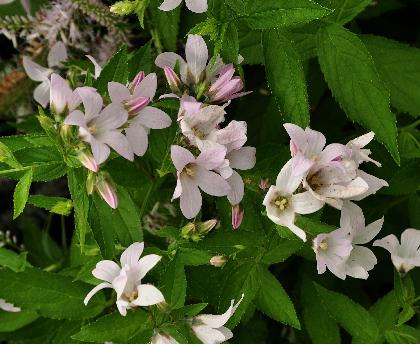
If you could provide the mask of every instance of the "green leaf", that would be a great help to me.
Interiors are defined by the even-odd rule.
[[[102,302],[104,298],[94,297],[86,307],[83,303],[84,298],[90,290],[89,286],[80,282],[73,282],[72,278],[53,273],[46,272],[42,270],[27,267],[24,272],[15,273],[9,270],[0,270],[0,288],[2,296],[7,300],[17,306],[29,311],[37,311],[41,316],[57,319],[83,319],[95,316],[102,311],[103,307]]]
[[[161,286],[160,290],[161,290],[165,297],[166,302],[170,305],[171,309],[175,309],[180,308],[184,306],[186,294],[187,282],[184,269],[184,265],[181,256],[176,255],[172,261],[168,265],[160,281]]]
[[[395,170],[397,171],[388,179],[389,187],[384,189],[384,194],[395,195],[401,195],[410,194],[414,192],[419,188],[420,184],[420,180],[418,177],[418,168],[420,161],[420,159],[413,159],[408,162],[400,168]]]
[[[412,301],[415,297],[415,289],[413,281],[410,275],[406,274],[405,276],[401,276],[401,274],[394,269],[394,290],[396,298],[400,306],[403,307],[410,305]]]
[[[264,48],[264,56],[267,78],[272,92],[276,100],[285,122],[290,122],[305,127],[309,126],[310,117],[307,91],[305,77],[302,64],[298,55],[291,41],[279,30],[269,30],[263,33],[262,43]]]
[[[301,288],[301,292],[303,307],[303,318],[305,327],[313,344],[340,344],[341,342],[339,326],[337,324],[323,309],[322,303],[320,299],[314,295],[314,288],[310,278],[305,276],[302,281]]]
[[[334,12],[324,19],[330,20],[342,25],[349,22],[365,9],[369,5],[373,2],[370,0],[318,0],[317,2],[325,6],[334,10]]]
[[[69,169],[67,173],[69,190],[73,201],[76,232],[80,245],[82,251],[83,251],[85,242],[85,238],[86,234],[90,231],[90,227],[88,221],[89,203],[89,199],[87,194],[85,185],[86,181],[86,171],[83,167],[78,169]]]
[[[150,319],[148,313],[140,309],[130,310],[124,318],[118,311],[106,315],[93,322],[82,327],[82,329],[71,338],[86,342],[91,342],[104,343],[105,341],[122,342],[128,341],[134,337],[139,333],[151,328]]]
[[[144,71],[144,73],[150,73],[153,65],[151,46],[151,41],[134,52],[128,62],[129,76],[129,80],[132,80],[140,71]]]
[[[420,336],[420,330],[406,325],[401,325],[403,326],[395,327],[394,329],[386,331],[385,333],[385,337],[389,344],[418,344],[418,343]]]
[[[11,332],[21,328],[31,323],[36,320],[39,316],[37,313],[24,310],[19,311],[21,312],[10,312],[0,311],[0,332]]]
[[[245,22],[251,29],[270,29],[289,26],[306,23],[316,19],[319,19],[329,14],[332,11],[310,0],[296,0],[292,1],[286,0],[228,0],[227,3]]]
[[[124,44],[120,49],[109,61],[104,67],[100,75],[96,81],[95,86],[100,94],[104,95],[107,91],[108,86],[108,82],[112,81],[121,83],[125,85],[128,80],[128,63],[127,48]]]
[[[269,265],[279,263],[284,261],[296,252],[300,250],[304,244],[302,240],[289,240],[281,238],[276,235],[271,241],[270,239],[266,252],[262,258],[262,262]]]
[[[378,327],[374,319],[367,310],[346,296],[339,293],[330,291],[319,285],[314,283],[316,291],[325,309],[331,316],[334,319],[349,333],[355,338],[364,343],[373,343],[378,339],[379,335]]]
[[[14,203],[14,210],[13,219],[16,219],[23,211],[27,202],[29,194],[29,190],[32,183],[33,171],[30,167],[25,173],[16,186],[13,197]]]
[[[381,77],[385,82],[390,90],[391,94],[391,103],[399,110],[403,112],[407,112],[414,116],[420,116],[420,100],[418,96],[420,92],[420,85],[418,81],[420,78],[420,70],[419,66],[420,60],[420,49],[409,46],[405,44],[381,37],[367,35],[362,37],[363,41],[373,57]]]
[[[294,305],[280,283],[269,271],[260,266],[259,270],[261,287],[258,292],[255,301],[255,303],[258,309],[273,319],[296,328],[300,330],[300,323],[297,317]]]
[[[377,341],[380,342],[384,340],[385,331],[393,327],[397,320],[400,307],[397,301],[394,291],[391,291],[379,300],[369,309],[369,313],[373,316],[377,323],[379,328],[380,339],[382,339]]]
[[[184,265],[190,266],[194,266],[205,265],[209,264],[210,260],[214,255],[211,252],[207,251],[190,248],[185,248],[181,247],[178,251],[182,259]]]
[[[179,7],[174,10],[166,12],[162,11],[158,8],[161,4],[161,0],[151,0],[151,4],[149,7],[150,12],[153,19],[153,27],[156,29],[152,31],[152,35],[154,39],[154,42],[158,42],[163,44],[163,46],[156,47],[161,50],[164,47],[167,51],[176,51],[177,46],[176,46],[179,29],[180,15],[180,9]]]
[[[191,318],[200,313],[208,304],[206,303],[197,303],[199,304],[188,305],[173,311],[172,314],[180,318]]]
[[[357,122],[369,130],[375,132],[377,139],[384,144],[398,165],[400,161],[397,142],[397,133],[394,114],[389,109],[389,92],[380,78],[370,53],[358,37],[349,31],[337,25],[330,25],[319,31],[318,40],[318,55],[321,68],[332,92],[349,118]]]
[[[27,252],[23,252],[19,254],[5,248],[1,247],[0,250],[0,266],[6,267],[14,271],[15,272],[19,272],[24,271],[27,265],[27,261],[26,260],[27,256]]]
[[[404,324],[413,318],[416,314],[416,310],[412,307],[414,306],[406,305],[403,309],[399,315],[398,319],[397,326],[402,326],[400,325]]]
[[[0,141],[0,162],[3,162],[13,168],[18,168],[16,169],[22,168],[22,166],[17,160],[13,153],[5,144]]]
[[[62,197],[55,197],[40,195],[30,195],[28,199],[28,203],[33,205],[37,207],[46,209],[53,213],[66,216],[70,214],[72,209],[73,209],[73,205],[72,201]]]

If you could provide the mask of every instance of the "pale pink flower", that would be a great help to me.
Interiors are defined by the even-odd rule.
[[[64,79],[59,75],[55,73],[51,75],[50,93],[49,96],[50,108],[55,114],[60,115],[66,112],[72,112],[80,105],[82,101],[79,94],[79,91],[83,90],[87,92],[93,91],[95,89],[88,87],[80,87],[73,91],[70,87],[68,81]]]
[[[293,173],[293,161],[289,160],[283,167],[277,177],[276,184],[271,186],[264,199],[263,203],[266,208],[267,216],[276,224],[287,227],[296,235],[303,240],[306,241],[306,233],[294,224],[295,220],[296,214],[309,214],[317,211],[322,208],[324,203],[320,201],[316,198],[308,191],[296,194],[294,193],[298,188],[302,181],[303,176],[298,176]]]
[[[116,305],[121,315],[125,316],[128,310],[140,306],[149,306],[164,302],[164,297],[160,291],[154,286],[150,284],[145,284],[141,281],[149,271],[160,261],[161,257],[155,254],[151,254],[140,258],[144,248],[144,243],[136,242],[129,246],[122,254],[120,260],[120,265],[110,260],[104,260],[97,263],[95,268],[92,272],[93,276],[104,281],[92,289],[85,298],[84,302],[85,306],[93,296],[99,291],[106,288],[110,288],[114,289],[117,295]]]
[[[125,124],[128,118],[128,113],[120,103],[111,103],[102,110],[103,102],[102,98],[99,94],[88,89],[81,89],[78,91],[83,103],[85,112],[78,110],[71,112],[65,119],[64,123],[70,125],[75,125],[79,127],[79,135],[82,140],[90,144],[93,155],[98,165],[104,162],[110,156],[110,147],[114,149],[117,153],[127,159],[132,161],[134,157],[132,149],[126,137],[121,132],[120,127]]]
[[[115,82],[108,83],[108,91],[113,103],[119,103],[123,104],[121,116],[128,112],[129,116],[128,123],[128,127],[124,129],[127,138],[134,153],[139,156],[143,156],[147,150],[148,144],[148,131],[151,129],[162,129],[171,126],[171,119],[166,113],[159,109],[148,105],[153,99],[155,95],[157,86],[157,78],[155,72],[145,76],[141,71],[128,86]]]
[[[193,331],[199,340],[204,344],[219,344],[224,342],[232,338],[233,334],[230,329],[229,329],[224,326],[233,315],[237,309],[244,298],[244,293],[241,298],[235,305],[235,300],[231,300],[231,305],[224,314],[218,315],[205,314],[199,315],[193,318],[191,327]]]
[[[380,231],[385,220],[382,218],[366,226],[364,215],[361,208],[355,204],[347,201],[345,203],[341,212],[340,227],[345,231],[349,233],[348,238],[351,242],[353,248],[345,263],[345,274],[355,278],[367,279],[369,275],[368,271],[372,270],[377,263],[377,259],[371,250],[360,245],[369,243]]]
[[[416,229],[409,228],[404,231],[401,236],[401,245],[398,241],[397,237],[392,234],[374,242],[373,245],[381,247],[387,250],[391,253],[391,259],[395,267],[399,272],[406,273],[415,267],[420,266],[420,231]]]
[[[189,10],[196,13],[203,13],[207,11],[208,7],[207,0],[185,0],[186,5]],[[159,9],[163,11],[171,11],[178,7],[182,2],[182,0],[164,0],[162,4],[160,5]]]
[[[34,99],[43,107],[46,107],[50,99],[50,89],[51,85],[50,80],[50,75],[54,72],[53,67],[59,67],[63,61],[67,61],[67,52],[64,43],[58,41],[50,50],[47,58],[48,64],[48,68],[42,66],[34,62],[29,58],[25,56],[23,58],[23,66],[29,78],[40,83],[35,89],[33,95]]]
[[[238,229],[240,226],[243,220],[244,215],[244,211],[243,207],[239,204],[237,204],[232,207],[231,212],[232,228],[234,229]]]
[[[226,149],[221,146],[212,147],[204,150],[196,159],[186,148],[174,145],[171,148],[171,158],[177,170],[177,185],[173,195],[172,200],[176,199],[180,197],[180,204],[181,210],[184,216],[189,219],[195,217],[201,209],[202,199],[200,189],[208,194],[215,196],[226,196],[230,189],[229,184],[218,174],[212,171],[222,164],[225,158],[226,153]]]
[[[11,303],[6,302],[4,299],[0,298],[0,309],[5,311],[8,312],[20,312],[22,308],[16,307]]]
[[[318,235],[313,242],[313,249],[316,255],[317,269],[319,274],[323,274],[327,268],[335,275],[339,278],[344,280],[346,276],[346,262],[350,255],[353,248],[349,234],[350,231],[340,228],[328,233],[323,233]]]

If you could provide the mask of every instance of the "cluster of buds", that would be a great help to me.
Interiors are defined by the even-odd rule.
[[[191,241],[197,242],[201,240],[214,228],[215,228],[218,222],[216,219],[212,219],[204,222],[194,223],[191,222],[182,227],[181,231],[181,235],[184,239],[189,240],[193,240]]]

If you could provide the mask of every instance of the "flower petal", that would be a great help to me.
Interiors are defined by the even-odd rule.
[[[207,1],[208,0],[185,0],[187,8],[191,11],[197,13],[202,13],[206,12],[208,8]]]
[[[420,230],[409,228],[404,231],[401,236],[401,251],[404,253],[410,253],[406,255],[408,256],[414,256],[417,250],[419,250],[420,244]]]
[[[377,259],[371,250],[365,247],[356,245],[351,252],[349,257],[346,262],[346,274],[354,278],[367,279],[369,275],[368,271],[372,270],[377,263]]]
[[[98,63],[94,57],[90,55],[86,55],[87,58],[91,61],[94,66],[94,78],[97,79],[100,75],[102,71],[102,68]]]
[[[39,103],[41,106],[45,108],[48,104],[50,100],[50,82],[49,80],[45,80],[35,88],[33,95],[35,101]]]
[[[99,165],[102,163],[109,157],[110,153],[110,148],[105,144],[101,142],[100,142],[93,137],[90,138],[90,143],[92,151],[92,153],[97,164]]]
[[[131,302],[134,304],[138,306],[149,306],[157,304],[165,301],[165,299],[162,293],[154,286],[150,284],[142,284],[137,287],[138,293],[138,298]]]
[[[308,191],[307,191],[305,192],[304,192],[292,195],[292,200],[293,208],[297,214],[310,214],[315,212],[319,210],[323,207],[324,203],[316,198]]]
[[[196,160],[197,165],[198,165],[204,168],[204,169],[211,170],[216,168],[223,164],[226,154],[226,148],[220,145],[215,145],[217,146],[210,147],[202,151]]]
[[[383,248],[387,250],[392,254],[394,254],[398,248],[400,246],[397,238],[395,235],[391,234],[381,239],[377,240],[374,241],[373,246],[378,246]]]
[[[188,35],[185,52],[188,68],[192,75],[195,83],[199,82],[201,74],[205,69],[207,64],[208,56],[208,52],[206,44],[203,38],[199,35]]]
[[[97,132],[105,131],[119,128],[120,127],[125,124],[128,118],[128,113],[120,103],[111,103],[103,109],[99,116],[94,119],[94,123],[96,127]]]
[[[247,170],[251,169],[255,166],[256,162],[256,148],[247,146],[248,147],[243,147],[237,150],[232,151],[225,157],[229,160],[231,168],[242,170]]]
[[[30,59],[24,55],[23,60],[23,66],[25,70],[25,71],[29,78],[35,81],[41,82],[44,81],[49,78],[49,76],[52,72],[52,70],[48,68],[43,67],[40,65],[34,62]]]
[[[134,120],[137,123],[141,124],[147,128],[156,129],[161,129],[166,128],[170,126],[172,122],[170,117],[163,111],[157,108],[147,106],[138,114]]]
[[[51,76],[50,100],[50,104],[52,108],[56,113],[60,114],[63,112],[67,105],[68,100],[72,97],[72,91],[67,81],[57,74],[53,73]]]
[[[135,89],[133,93],[135,97],[141,96],[143,97],[147,97],[152,101],[155,95],[157,86],[157,77],[155,73],[150,73],[143,79]]]
[[[202,204],[202,198],[201,194],[197,185],[187,177],[181,175],[181,179],[182,191],[180,198],[180,207],[182,212],[185,217],[189,219],[193,218],[197,215],[201,208]]]
[[[230,203],[233,205],[239,204],[242,200],[244,195],[244,183],[242,177],[235,171],[233,171],[231,176],[230,177],[226,179],[226,181],[229,185],[231,189],[230,190],[227,194],[227,197]]]
[[[139,278],[141,279],[160,261],[162,257],[158,255],[154,254],[150,254],[143,257],[139,260],[138,265],[139,266],[140,274]]]
[[[92,275],[97,278],[110,283],[118,276],[121,270],[121,268],[113,261],[108,260],[104,260],[97,263],[95,268],[92,272]]]
[[[66,47],[64,43],[60,41],[58,41],[52,46],[50,50],[47,58],[49,67],[54,67],[59,66],[62,62],[67,60],[68,58]]]
[[[190,151],[182,147],[176,145],[172,145],[171,148],[171,158],[177,171],[182,171],[186,165],[195,161],[195,158]]]
[[[277,177],[276,181],[276,185],[280,192],[284,195],[289,195],[293,193],[298,187],[303,179],[303,175],[294,175],[293,170],[293,158],[284,165]]]
[[[199,340],[204,344],[216,344],[225,342],[227,340],[223,332],[219,331],[218,329],[214,329],[208,326],[204,325],[194,325],[193,324],[192,329]]]
[[[112,148],[120,155],[126,159],[132,161],[134,160],[134,154],[128,141],[126,137],[119,131],[115,130],[111,130],[106,132],[102,133],[96,137],[98,141],[106,144]]]
[[[138,262],[143,251],[144,247],[144,242],[136,242],[132,244],[121,254],[120,261],[122,268],[126,265],[130,266],[135,266]]]
[[[134,154],[138,156],[142,156],[146,153],[148,146],[148,135],[145,129],[140,125],[134,124],[130,124],[130,126],[129,127],[125,129],[126,136],[129,143]]]
[[[131,96],[129,89],[124,85],[120,83],[116,82],[109,82],[108,85],[108,92],[112,102],[120,103],[130,98]]]
[[[95,92],[88,88],[79,88],[77,91],[83,103],[85,111],[86,119],[87,122],[98,116],[102,108],[103,102],[102,97],[96,92]]]
[[[84,300],[84,304],[87,305],[91,298],[99,291],[106,288],[113,288],[111,284],[106,282],[102,283],[101,283],[92,289],[87,295]]]
[[[163,11],[171,11],[177,7],[181,4],[182,0],[164,0],[162,4],[160,5],[159,9]]]
[[[194,179],[198,186],[205,192],[210,195],[217,196],[225,196],[230,191],[230,187],[226,180],[216,173],[208,170],[200,166],[196,166],[195,171]]]

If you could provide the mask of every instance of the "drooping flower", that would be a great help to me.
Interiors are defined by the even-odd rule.
[[[420,230],[409,228],[404,231],[401,236],[401,245],[396,236],[392,234],[385,237],[383,239],[377,240],[373,243],[373,246],[378,246],[383,248],[387,250],[391,253],[391,259],[396,269],[400,272],[405,273],[416,267],[420,266]]]
[[[4,299],[0,298],[0,309],[1,309],[7,312],[20,312],[21,310],[21,308],[15,306],[11,303],[6,302]]]
[[[139,156],[143,156],[147,150],[148,144],[148,131],[151,129],[162,129],[171,126],[171,119],[166,113],[159,109],[148,105],[153,99],[155,95],[157,86],[157,78],[155,72],[145,76],[141,71],[128,86],[115,82],[110,82],[108,85],[109,94],[113,103],[122,103],[124,107],[123,112],[128,112],[129,116],[128,123],[128,127],[124,129],[127,138],[134,153]]]
[[[161,257],[155,254],[151,254],[140,258],[144,248],[144,242],[140,243],[136,242],[129,246],[122,254],[120,258],[120,266],[113,261],[108,260],[104,260],[97,263],[95,268],[92,272],[93,276],[104,281],[92,289],[85,298],[84,302],[85,306],[93,296],[99,291],[106,288],[110,288],[114,289],[117,295],[116,305],[121,315],[125,316],[128,310],[140,306],[149,306],[164,302],[164,297],[160,291],[154,286],[150,284],[143,284],[142,280],[149,271],[160,261]]]
[[[201,209],[202,199],[200,189],[208,194],[215,196],[226,196],[230,189],[229,184],[220,175],[213,171],[225,161],[226,149],[221,146],[212,147],[202,151],[196,159],[191,152],[184,148],[179,146],[173,145],[171,148],[171,158],[177,170],[177,185],[173,195],[172,200],[180,198],[180,204],[181,210],[185,217],[190,219],[196,216]]]
[[[309,214],[317,211],[322,208],[324,203],[320,201],[316,198],[308,191],[296,194],[294,193],[298,188],[301,183],[303,176],[298,176],[293,173],[293,160],[289,160],[283,167],[277,177],[276,184],[270,187],[264,199],[263,203],[266,208],[267,216],[275,223],[288,228],[301,239],[306,241],[306,235],[304,231],[295,225],[295,218],[296,214]]]
[[[103,102],[102,97],[97,93],[89,89],[80,89],[78,93],[82,100],[85,112],[78,110],[71,112],[65,119],[64,123],[70,125],[74,125],[79,127],[79,135],[82,140],[90,144],[94,158],[98,165],[104,162],[110,156],[110,147],[114,149],[120,155],[129,160],[134,160],[134,155],[130,145],[127,139],[121,132],[120,127],[125,124],[128,118],[128,114],[121,103],[111,103],[102,110]]]
[[[203,13],[207,11],[208,7],[207,0],[185,0],[186,5],[189,10],[196,13]],[[162,4],[160,5],[159,9],[163,11],[171,11],[178,7],[182,2],[182,0],[164,0]]]
[[[369,275],[368,271],[372,270],[376,264],[377,260],[374,254],[369,248],[361,246],[360,245],[368,243],[378,234],[382,227],[384,219],[382,218],[366,226],[363,212],[361,208],[355,204],[347,201],[345,203],[341,212],[340,227],[349,233],[348,238],[350,239],[353,248],[345,263],[345,274],[355,278],[367,279]]]
[[[174,338],[167,334],[162,332],[156,332],[152,338],[151,344],[179,344],[179,342],[174,339]]]
[[[335,275],[339,278],[344,280],[346,276],[346,262],[352,251],[353,247],[349,235],[349,231],[343,228],[339,228],[329,233],[323,233],[318,235],[313,242],[313,249],[316,255],[317,269],[319,274],[323,274],[327,268]]]
[[[34,99],[43,107],[46,107],[50,99],[50,76],[53,72],[53,67],[59,67],[61,63],[67,60],[67,52],[64,43],[59,41],[60,42],[55,43],[50,50],[47,59],[49,68],[46,68],[34,62],[29,58],[25,56],[23,58],[23,66],[29,78],[40,83],[35,89],[33,95]]]
[[[191,327],[197,338],[201,340],[203,344],[219,344],[224,342],[232,338],[233,334],[229,328],[223,327],[233,315],[237,309],[244,298],[244,293],[241,298],[235,305],[235,300],[231,300],[231,304],[225,313],[219,315],[205,314],[199,315],[193,318],[192,322]]]

